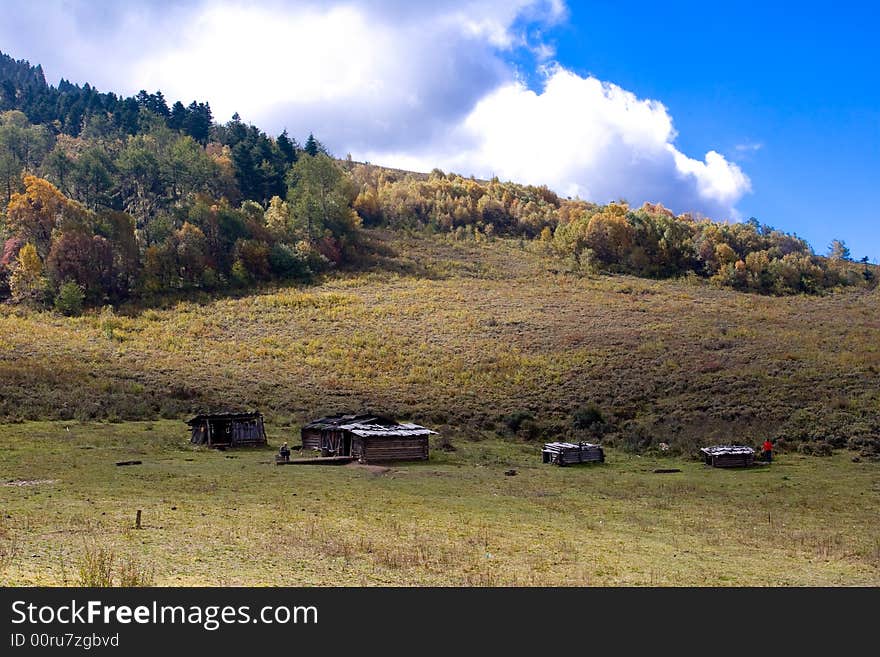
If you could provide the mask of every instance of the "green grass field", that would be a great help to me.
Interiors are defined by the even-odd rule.
[[[3,306],[0,318],[0,584],[76,584],[105,565],[111,552],[117,581],[165,584],[764,585],[877,585],[880,581],[880,467],[875,460],[880,439],[880,291],[845,290],[818,297],[763,297],[714,288],[700,280],[655,281],[623,276],[579,277],[534,245],[511,240],[474,243],[416,234],[369,232],[375,255],[356,272],[339,272],[312,286],[266,289],[242,298],[193,298],[150,309],[116,308],[72,318]],[[298,442],[298,426],[320,414],[369,408],[428,425],[457,450],[433,449],[430,462],[378,469],[347,467],[274,467],[271,450],[216,452],[189,448],[183,418],[199,410],[251,407],[266,414],[272,443]],[[696,447],[711,442],[758,442],[775,436],[782,453],[772,466],[742,471],[710,470],[692,458]],[[540,465],[540,442],[562,438],[602,439],[609,461],[603,466],[563,468]],[[572,421],[581,408],[597,408],[605,422],[577,430]],[[682,474],[653,474],[657,466],[682,468]],[[140,466],[116,467],[116,460],[143,459]],[[133,529],[137,509],[143,510],[143,529]],[[661,458],[660,442],[672,448]]]
[[[165,421],[150,423],[89,424],[31,423],[4,426],[0,432],[0,507],[0,585],[56,585],[80,583],[79,567],[98,550],[114,553],[118,562],[151,574],[147,581],[165,585],[880,585],[880,481],[875,463],[853,462],[846,452],[827,458],[784,453],[771,465],[745,470],[721,470],[678,458],[641,457],[609,449],[607,463],[564,468],[541,464],[537,445],[505,441],[460,442],[456,452],[433,451],[429,462],[380,468],[341,466],[274,466],[271,450],[211,451],[188,447],[183,422]],[[272,443],[292,437],[289,429],[269,427]],[[657,468],[680,467],[681,474],[653,474]],[[144,464],[118,468],[116,460],[142,460]],[[133,528],[137,509],[143,510],[142,530]]]

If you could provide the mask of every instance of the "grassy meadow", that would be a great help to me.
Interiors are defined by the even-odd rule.
[[[0,466],[5,482],[0,487],[0,585],[58,585],[88,582],[96,554],[114,555],[108,570],[135,573],[143,583],[170,585],[880,585],[880,481],[875,463],[853,462],[846,452],[827,458],[784,453],[771,465],[743,471],[712,469],[696,461],[608,451],[607,463],[564,468],[542,464],[535,444],[500,440],[462,441],[454,453],[435,449],[429,462],[390,466],[274,466],[271,449],[221,452],[188,447],[182,422],[162,421],[111,424],[46,422],[5,426],[0,439]],[[287,428],[270,427],[270,443],[291,437]],[[115,461],[135,459],[143,464],[118,468]],[[653,469],[675,467],[682,473],[654,474]],[[137,509],[143,510],[141,530],[134,528]]]
[[[880,291],[848,290],[817,296],[764,297],[715,288],[700,280],[655,281],[624,276],[581,277],[541,251],[540,243],[455,241],[447,237],[369,231],[374,256],[357,271],[339,272],[312,286],[267,289],[241,298],[188,298],[148,309],[110,308],[73,318],[3,306],[0,312],[0,585],[77,584],[102,571],[116,582],[168,584],[713,585],[880,585],[880,467],[874,460],[880,441]],[[370,408],[425,424],[441,433],[428,462],[384,467],[274,467],[270,450],[208,451],[188,446],[184,417],[201,409],[257,408],[267,417],[271,444],[298,443],[298,426],[319,414]],[[692,458],[697,446],[712,442],[759,443],[766,435],[776,439],[781,453],[771,466],[739,471],[711,470]],[[540,442],[564,437],[602,440],[608,457],[605,465],[559,468],[540,464]],[[602,420],[578,429],[571,421],[583,407],[596,410]],[[116,460],[142,459],[142,466],[116,467]],[[143,529],[133,529],[137,509],[143,510]],[[682,469],[681,473],[653,474],[657,467]]]

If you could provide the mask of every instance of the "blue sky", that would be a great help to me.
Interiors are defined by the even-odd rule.
[[[742,214],[802,235],[821,254],[835,236],[845,240],[856,257],[880,258],[880,64],[880,4],[868,2],[805,3],[608,2],[570,2],[570,21],[556,30],[557,58],[577,71],[613,81],[643,97],[658,98],[669,108],[679,134],[676,143],[684,152],[700,153],[714,147],[741,165],[752,181],[752,191],[736,204]]]
[[[721,220],[752,217],[805,238],[821,254],[833,238],[845,239],[855,258],[880,259],[880,233],[874,211],[880,186],[880,58],[878,10],[870,3],[564,2],[560,0],[435,0],[429,4],[402,0],[203,0],[120,2],[105,0],[7,0],[0,30],[0,50],[43,66],[50,84],[64,78],[124,94],[161,89],[170,100],[209,100],[217,120],[226,121],[235,111],[274,135],[285,129],[301,139],[313,131],[337,154],[425,171],[434,168],[546,185],[563,194],[599,201],[661,202],[678,212],[693,211]]]

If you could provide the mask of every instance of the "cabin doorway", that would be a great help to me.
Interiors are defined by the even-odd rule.
[[[229,421],[219,420],[211,423],[211,441],[212,445],[225,446],[231,446],[233,441],[233,422]]]
[[[351,452],[351,434],[346,431],[335,430],[326,432],[322,435],[321,444],[322,456],[348,456]]]

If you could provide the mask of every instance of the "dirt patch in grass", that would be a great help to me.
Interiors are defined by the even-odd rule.
[[[9,487],[26,487],[57,483],[58,480],[54,479],[34,479],[32,480],[16,480],[5,482],[1,485]]]

